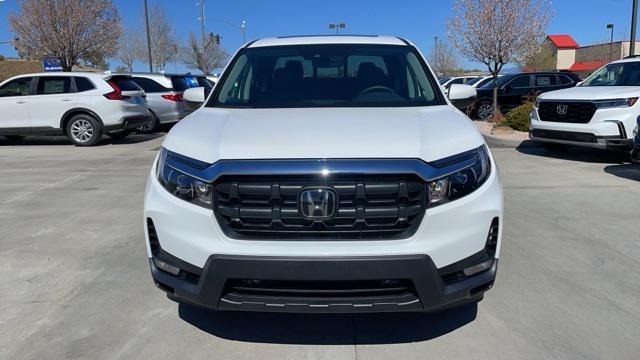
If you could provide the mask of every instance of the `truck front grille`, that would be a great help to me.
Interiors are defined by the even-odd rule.
[[[415,233],[424,215],[426,206],[426,194],[424,182],[416,175],[337,175],[326,178],[319,175],[291,176],[224,176],[218,179],[214,185],[214,211],[220,226],[227,236],[237,239],[278,240],[373,240],[401,239],[409,237]],[[323,219],[305,217],[300,209],[300,194],[303,190],[316,188],[332,189],[337,197],[334,215]]]
[[[571,123],[589,123],[591,120],[597,108],[592,102],[568,102],[542,101],[539,106],[538,113],[541,121]],[[562,108],[566,105],[566,109]]]

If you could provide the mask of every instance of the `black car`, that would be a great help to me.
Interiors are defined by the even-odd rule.
[[[530,97],[532,102],[535,96],[540,93],[572,87],[574,87],[580,80],[576,74],[565,72],[538,72],[534,73],[526,73],[502,75],[498,79],[498,105],[501,111],[505,113],[514,108],[522,104]],[[480,119],[487,119],[491,117],[492,113],[493,85],[493,81],[490,81],[477,89],[477,100],[474,106],[474,115]]]

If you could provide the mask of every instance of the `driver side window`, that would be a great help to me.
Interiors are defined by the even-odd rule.
[[[30,95],[31,77],[21,78],[13,80],[9,82],[0,88],[0,97],[23,96]]]

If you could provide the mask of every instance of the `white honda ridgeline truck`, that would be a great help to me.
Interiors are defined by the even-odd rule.
[[[155,284],[173,300],[223,310],[322,312],[431,311],[481,300],[495,280],[503,223],[503,197],[499,171],[480,133],[469,119],[451,104],[472,103],[476,90],[464,85],[452,85],[448,100],[416,46],[400,38],[376,36],[319,36],[264,39],[249,43],[237,52],[203,106],[171,129],[153,165],[145,193],[144,226],[151,271]],[[205,102],[203,89],[190,89],[184,94],[187,101]]]
[[[608,148],[629,151],[633,148],[633,132],[640,114],[640,57],[632,57],[610,63],[599,69],[576,87],[544,93],[538,96],[533,110],[530,116],[530,138],[552,150],[564,150],[571,145],[601,148]]]

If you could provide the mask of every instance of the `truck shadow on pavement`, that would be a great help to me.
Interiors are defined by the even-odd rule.
[[[604,171],[609,174],[626,179],[640,182],[640,164],[623,164],[619,165],[610,165],[605,167]]]
[[[300,314],[214,311],[186,304],[179,304],[179,315],[181,319],[209,334],[225,339],[239,341],[261,343],[309,345],[394,344],[416,342],[433,339],[453,331],[473,321],[477,315],[477,303],[435,313],[404,313],[340,314]]]
[[[73,146],[72,142],[67,137],[63,136],[28,136],[20,140],[8,140],[0,135],[0,146],[39,146],[43,145],[52,146]],[[124,145],[141,143],[152,140],[165,135],[164,133],[157,133],[153,134],[133,134],[123,139],[112,139],[105,135],[98,146],[107,145]]]
[[[536,144],[529,140],[525,140],[515,149],[522,154],[565,160],[576,161],[590,163],[613,164],[622,164],[629,161],[629,155],[625,152],[621,151],[598,149],[574,147],[570,147],[567,152],[554,152],[546,149],[540,145]]]

